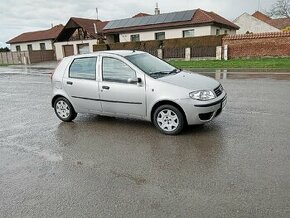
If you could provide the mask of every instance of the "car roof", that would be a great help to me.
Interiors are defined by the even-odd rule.
[[[137,54],[141,54],[146,53],[142,51],[128,50],[109,50],[107,51],[100,51],[87,54],[84,54],[72,56],[71,57],[75,58],[92,57],[96,56],[97,55],[113,54],[118,55],[124,57]]]

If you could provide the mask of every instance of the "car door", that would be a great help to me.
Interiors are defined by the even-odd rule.
[[[100,95],[102,108],[104,113],[124,115],[126,116],[143,117],[146,115],[145,88],[144,74],[133,69],[134,67],[125,61],[117,57],[103,56],[102,59],[101,72],[102,70],[102,80],[99,85],[100,89]],[[136,82],[129,82],[128,83],[128,79],[131,79]],[[138,77],[140,81],[137,82]]]
[[[102,111],[99,92],[97,72],[96,73],[97,65],[97,57],[84,57],[80,58],[75,58],[72,62],[66,74],[63,79],[64,87],[69,96],[76,111],[79,112],[97,113]]]

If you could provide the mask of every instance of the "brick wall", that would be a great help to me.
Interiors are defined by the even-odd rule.
[[[256,57],[264,57],[268,56],[272,57],[277,56],[290,56],[290,32],[276,32],[278,33],[273,33],[251,34],[239,35],[227,36],[223,38],[223,45],[228,45],[228,54],[230,58]]]

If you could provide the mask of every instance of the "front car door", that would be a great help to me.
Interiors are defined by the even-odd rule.
[[[146,117],[145,85],[144,74],[134,69],[134,66],[124,59],[112,56],[102,56],[102,65],[100,66],[102,74],[102,80],[99,84],[100,90],[100,95],[102,108],[104,113],[137,117]],[[142,82],[130,83],[128,81],[128,79],[135,79],[140,78]]]
[[[99,99],[99,94],[98,79],[96,71],[97,67],[97,57],[86,57],[84,58],[75,58],[72,62],[63,79],[64,87],[70,98],[74,107],[77,112],[97,113],[102,111],[101,106]]]

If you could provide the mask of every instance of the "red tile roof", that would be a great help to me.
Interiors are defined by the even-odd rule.
[[[39,31],[29,32],[23,33],[12,39],[7,42],[7,44],[11,44],[28,42],[39,41],[48,40],[52,40],[56,39],[59,34],[62,30],[63,29],[63,25],[60,24],[53,27],[51,29]]]
[[[215,24],[224,26],[233,29],[239,29],[239,26],[236,25],[230,21],[220,16],[213,12],[209,12],[199,9],[197,9],[193,16],[191,20],[187,21],[183,21],[167,23],[156,24],[144,25],[127,27],[112,29],[106,29],[102,31],[105,33],[114,33],[127,32],[141,30],[150,30],[154,29],[171,28],[183,27],[187,26],[189,27],[203,25]]]
[[[253,16],[258,19],[265,22],[274,27],[281,30],[287,28],[285,27],[290,27],[290,18],[281,18],[273,19],[266,15],[261,12],[257,11],[251,16]]]
[[[96,38],[97,38],[97,34],[95,33],[94,24],[96,25],[97,31],[99,33],[101,33],[103,29],[107,24],[110,21],[103,21],[103,22],[99,20],[95,19],[91,19],[81,18],[72,17],[71,20],[78,24],[81,27],[85,30],[92,36]]]
[[[140,13],[137,14],[132,17],[132,18],[141,17],[148,16],[152,16],[149,14],[140,12]]]
[[[259,11],[257,11],[253,14],[252,15],[252,16],[262,21],[266,22],[270,20],[271,20],[271,18],[263,13]]]
[[[290,27],[290,18],[280,18],[276,19],[272,19],[266,22],[269,24],[281,30],[287,28],[285,27]]]

